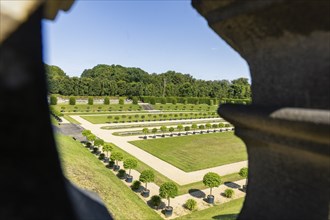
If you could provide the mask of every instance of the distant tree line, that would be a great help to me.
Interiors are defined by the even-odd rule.
[[[207,97],[219,99],[251,99],[251,90],[247,78],[239,78],[231,81],[225,80],[215,80],[211,81],[194,79],[191,75],[173,71],[169,71],[159,74],[154,73],[150,74],[140,68],[130,67],[125,67],[118,65],[98,65],[90,69],[84,70],[80,77],[70,77],[59,67],[45,64],[49,89],[50,94],[58,94],[68,96],[124,96],[131,97],[135,96],[140,97],[145,96],[164,97]]]

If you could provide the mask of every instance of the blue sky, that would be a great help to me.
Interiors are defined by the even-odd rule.
[[[44,21],[44,61],[48,64],[60,66],[69,76],[80,76],[83,70],[91,68],[98,64],[117,64],[129,67],[139,67],[150,73],[160,73],[172,70],[193,75],[196,79],[217,80],[226,79],[230,80],[242,77],[250,78],[248,66],[244,60],[208,27],[206,20],[197,13],[192,7],[190,1],[90,1],[82,0],[75,3],[69,12],[59,14],[54,21]]]

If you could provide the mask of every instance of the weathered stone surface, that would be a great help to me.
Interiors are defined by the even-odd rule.
[[[287,219],[328,219],[329,212],[330,184],[330,73],[330,18],[328,14],[330,9],[330,1],[308,1],[304,0],[294,1],[285,0],[251,1],[230,0],[221,1],[193,0],[193,5],[207,20],[211,28],[236,50],[249,64],[251,73],[253,102],[251,106],[231,105],[221,105],[219,109],[221,116],[235,125],[235,132],[247,145],[249,164],[249,183],[247,189],[247,196],[239,218],[245,220],[255,219],[270,220]]]
[[[0,212],[0,219],[59,219],[63,220],[88,219],[112,219],[105,207],[98,201],[66,183],[62,173],[51,126],[47,98],[46,78],[42,58],[42,45],[41,30],[42,7],[31,15],[28,20],[24,23],[7,39],[0,46],[0,95],[1,139],[0,168],[1,177],[0,186],[1,191]]]

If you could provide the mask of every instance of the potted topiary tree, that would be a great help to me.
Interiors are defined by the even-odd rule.
[[[174,197],[178,195],[178,189],[176,185],[172,182],[166,182],[162,184],[159,189],[159,193],[160,197],[164,198],[168,200],[168,204],[165,208],[165,216],[168,217],[172,215],[173,211],[173,207],[170,206],[170,198],[176,198]]]
[[[197,133],[194,131],[198,128],[197,124],[193,123],[195,124],[192,124],[191,128],[194,130],[193,133],[193,134]]]
[[[184,130],[186,131],[186,135],[188,135],[190,130],[190,126],[185,126]]]
[[[216,132],[216,128],[218,128],[218,124],[212,124],[212,128],[214,129],[213,132]]]
[[[154,181],[155,175],[154,177],[154,172],[151,170],[145,170],[141,172],[139,179],[141,182],[145,183],[145,187],[143,191],[142,192],[142,196],[148,198],[150,194],[150,190],[147,189],[147,183],[152,182]]]
[[[180,124],[177,126],[178,132],[179,130],[178,136],[181,136],[181,133],[179,133],[183,130],[183,126],[184,125]]]
[[[149,129],[148,128],[144,128],[143,127],[142,132],[145,134],[144,139],[147,139],[147,133],[149,133]]]
[[[92,150],[94,147],[94,141],[96,140],[96,136],[94,134],[90,134],[87,136],[87,140],[91,142],[92,143],[91,148]]]
[[[125,179],[126,177],[126,171],[124,169],[120,169],[117,174],[117,176],[121,179]]]
[[[160,129],[162,132],[162,137],[166,137],[165,136],[164,132],[166,132],[167,128],[166,126],[161,126]]]
[[[206,127],[203,125],[199,125],[199,129],[201,130],[200,133],[203,134],[203,129]]]
[[[107,162],[105,163],[109,162],[109,157],[110,159],[109,155],[109,151],[110,153],[113,149],[113,147],[109,144],[105,144],[102,149],[105,154],[104,162]]]
[[[209,123],[208,123],[206,124],[205,125],[206,129],[207,127],[207,133],[209,133],[209,129],[211,128],[211,124]]]
[[[212,188],[220,186],[221,182],[221,178],[218,174],[213,172],[208,172],[210,173],[205,174],[203,178],[203,181],[204,185],[210,188],[210,193],[207,197],[207,202],[211,204],[215,203],[214,202],[214,196],[212,194]]]
[[[244,184],[242,188],[245,192],[246,190],[246,189],[248,178],[247,180],[248,174],[248,168],[246,167],[242,168],[241,168],[239,172],[239,175],[244,178],[246,178],[246,181],[245,186]]]
[[[118,162],[123,160],[123,154],[120,152],[113,152],[111,155],[110,159],[113,161],[115,161],[115,164],[113,169],[114,171],[118,171],[120,169],[120,165],[119,167]]]
[[[173,134],[172,132],[174,131],[174,128],[172,127],[169,128],[170,135],[172,138]]]
[[[153,136],[153,138],[156,138],[157,128],[153,128],[152,130]]]
[[[150,202],[151,204],[154,208],[155,209],[157,210],[159,207],[161,203],[161,197],[157,195],[153,195],[155,196],[152,196]]]
[[[219,131],[222,132],[223,130],[221,129],[225,126],[224,123],[219,123],[219,129],[220,127]]]
[[[104,140],[97,138],[94,142],[94,146],[95,146],[97,147],[93,149],[93,153],[97,154],[95,155],[100,155],[101,152],[99,148],[104,145]]]
[[[129,169],[129,172],[127,176],[126,177],[126,182],[131,183],[133,179],[133,176],[131,174],[131,169],[133,169],[137,167],[137,160],[136,160],[132,158],[129,158],[125,160],[123,165],[125,169]]]

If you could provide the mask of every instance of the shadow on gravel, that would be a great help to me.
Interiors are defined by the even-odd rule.
[[[190,195],[196,198],[205,198],[206,194],[202,191],[198,189],[190,189],[188,192]]]

